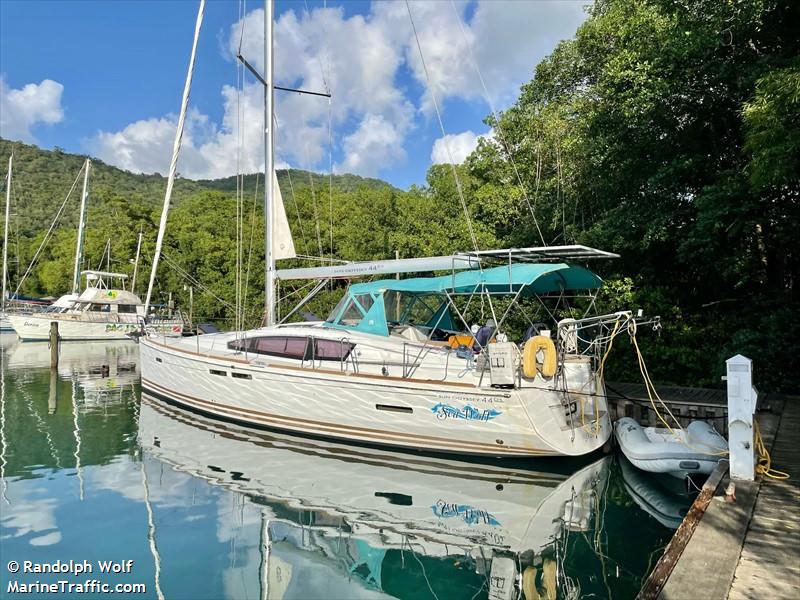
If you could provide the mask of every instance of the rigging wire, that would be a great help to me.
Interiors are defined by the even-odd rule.
[[[329,223],[330,245],[330,258],[333,259],[334,255],[333,211],[333,202],[332,183],[333,173],[332,150],[332,103],[331,98],[328,98],[328,141],[329,175],[328,180],[329,202]],[[328,92],[327,86],[325,91]]]
[[[249,293],[249,283],[251,262],[253,251],[256,217],[256,210],[258,203],[258,190],[259,172],[256,173],[253,206],[251,214],[250,238],[244,288],[244,295],[242,312],[244,320],[247,313],[247,305]]]
[[[325,40],[325,59],[327,66],[327,73],[322,58],[318,53],[317,58],[320,68],[320,72],[325,92],[328,96],[328,155],[329,163],[328,175],[329,240],[329,256],[333,260],[334,252],[333,211],[333,201],[332,184],[333,172],[332,149],[332,108],[331,91],[329,83],[331,67],[330,46],[328,33],[323,21],[321,25],[323,36]],[[307,0],[304,0],[305,12],[306,19],[309,20],[311,15]],[[319,244],[321,258],[323,255],[322,244],[320,239]],[[327,0],[323,0],[323,9],[327,9]]]
[[[219,297],[209,288],[201,283],[200,281],[190,274],[175,261],[162,252],[162,256],[167,264],[175,270],[178,274],[198,288],[211,296],[220,303],[233,311],[235,308],[231,303]]]
[[[19,207],[20,203],[19,198],[21,196],[17,182],[13,180],[12,185],[12,191],[13,201],[14,227],[13,231],[15,240],[15,273],[18,278],[19,276],[19,271],[21,263],[20,256],[20,245],[19,222]],[[9,287],[11,282],[10,273],[10,269],[8,275],[9,279],[8,281]]]
[[[310,187],[312,195],[312,204],[314,211],[316,234],[320,258],[324,257],[318,210],[317,207],[317,199],[313,179],[311,171],[309,169],[308,174]],[[305,146],[306,161],[308,164],[309,158],[307,145]]]
[[[425,60],[418,34],[413,18],[411,8],[408,0],[405,0],[407,10],[419,53],[421,61],[437,117],[443,137],[444,144],[455,181],[459,198],[461,202],[469,232],[475,251],[479,251],[479,247],[467,206],[462,187],[447,139],[447,135],[444,126],[435,90],[432,84]]]
[[[297,218],[303,244],[303,248],[307,249],[308,245],[306,239],[305,233],[302,220],[300,214],[298,202],[297,202],[292,179],[291,172],[291,167],[286,169],[287,176],[289,183],[292,201],[294,206]]]
[[[86,166],[85,162],[77,175],[70,189],[55,216],[52,223],[30,263],[22,278],[18,282],[14,295],[16,296],[33,268],[40,257],[44,248],[49,241],[68,201],[78,182]]]
[[[236,122],[237,136],[236,159],[236,196],[235,200],[236,222],[236,257],[234,303],[235,303],[234,330],[238,332],[242,329],[243,308],[242,287],[243,233],[244,226],[243,191],[244,183],[241,166],[241,155],[243,143],[241,95],[243,91],[245,74],[244,67],[239,60],[235,63],[236,79]],[[244,13],[245,5],[245,0],[241,0],[238,4],[238,16],[241,23],[239,41],[239,55],[241,55],[241,49],[245,25]]]
[[[332,260],[334,256],[333,208],[333,194],[332,190],[333,168],[333,163],[332,156],[333,152],[332,131],[332,96],[329,84],[331,72],[331,64],[330,41],[327,33],[327,29],[323,25],[323,34],[325,41],[325,51],[327,67],[327,78],[323,77],[323,82],[325,87],[325,91],[328,95],[328,147],[329,169],[328,185],[329,189],[329,211],[330,257]],[[323,9],[327,9],[327,0],[323,1]]]
[[[543,245],[547,246],[542,232],[535,214],[534,207],[536,200],[536,195],[532,204],[526,187],[521,177],[515,160],[511,151],[511,147],[506,140],[499,127],[495,127],[495,135],[505,151],[510,161],[519,186],[532,217],[536,228]],[[497,113],[495,105],[491,98],[481,70],[478,62],[474,54],[471,42],[466,34],[462,20],[455,5],[455,0],[449,0],[463,38],[467,47],[471,62],[477,74],[484,93],[485,98],[490,109],[493,118]],[[538,176],[537,178],[537,191],[538,189]]]

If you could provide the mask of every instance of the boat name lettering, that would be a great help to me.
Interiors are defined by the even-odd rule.
[[[459,517],[466,523],[470,525],[483,524],[487,524],[495,527],[501,525],[495,516],[485,510],[466,505],[446,502],[445,500],[440,499],[431,507],[434,514],[440,518],[446,518]]]
[[[489,404],[500,403],[505,403],[505,398],[483,396],[459,394],[437,393],[436,398],[442,401],[453,401],[468,402]]]
[[[136,331],[137,327],[135,324],[124,324],[108,323],[105,327],[105,332],[129,332]]]
[[[467,404],[461,409],[448,404],[444,404],[440,402],[430,409],[441,420],[445,420],[449,418],[476,421],[488,421],[493,419],[502,414],[502,412],[494,409],[479,409]]]

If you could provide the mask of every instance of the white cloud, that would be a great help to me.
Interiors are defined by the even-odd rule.
[[[497,110],[513,101],[521,84],[531,79],[535,65],[551,52],[560,40],[571,37],[585,17],[584,3],[567,0],[522,1],[518,0],[480,0],[475,3],[472,18],[466,19],[467,7],[473,3],[460,1],[453,3],[444,0],[436,2],[411,2],[410,7],[428,74],[427,78],[410,22],[405,2],[376,3],[373,7],[386,23],[386,28],[402,38],[406,62],[424,90],[421,108],[427,113],[434,109],[427,80],[435,91],[441,105],[449,98],[485,101],[485,95],[476,66],[480,71],[491,102]]]
[[[334,97],[330,105],[325,99],[286,93],[276,93],[277,134],[276,149],[281,161],[306,168],[328,169],[328,124],[331,119],[336,154],[341,156],[334,170],[372,176],[405,160],[404,143],[417,125],[418,111],[428,118],[433,105],[404,2],[373,2],[366,14],[346,16],[342,7],[315,8],[312,12],[285,10],[275,23],[276,77],[279,84],[313,90],[330,89]],[[433,87],[443,105],[447,125],[447,99],[457,98],[484,103],[484,94],[470,57],[472,49],[496,109],[506,106],[516,96],[519,85],[531,78],[534,65],[561,39],[572,35],[584,16],[581,2],[480,0],[474,3],[457,2],[455,13],[451,2],[412,2],[411,8]],[[217,125],[196,110],[188,116],[179,169],[185,177],[206,178],[232,175],[238,170],[249,172],[262,169],[263,92],[259,83],[249,83],[238,98],[234,87],[225,86],[221,92],[224,109],[223,121]],[[175,116],[165,116],[135,122],[116,132],[100,132],[86,143],[90,150],[107,162],[138,172],[167,172],[175,127]],[[241,52],[256,69],[263,72],[263,9],[258,8],[230,27],[222,47],[233,62],[241,41]],[[464,133],[449,137],[463,149],[476,144]],[[441,161],[441,141],[434,151]]]
[[[391,123],[379,115],[368,114],[362,120],[357,130],[344,138],[344,148],[346,157],[343,163],[337,167],[337,171],[350,172],[372,175],[376,175],[379,168],[387,164],[391,164],[405,157],[405,153],[402,147],[404,137],[402,129]]]
[[[436,140],[433,145],[431,155],[431,160],[433,164],[448,164],[452,161],[456,164],[460,164],[476,149],[479,139],[483,138],[490,139],[494,139],[494,134],[491,129],[487,134],[477,135],[470,130],[457,134],[449,134]]]
[[[241,172],[250,173],[263,168],[263,147],[260,134],[263,121],[263,110],[261,102],[257,97],[260,90],[255,84],[246,86],[237,111],[236,90],[230,86],[223,87],[222,93],[224,109],[222,126],[218,127],[196,109],[191,109],[187,114],[178,167],[181,176],[197,179],[225,177],[236,173],[238,160]],[[99,132],[86,142],[89,151],[104,161],[130,171],[147,173],[160,172],[164,175],[168,172],[177,124],[177,115],[169,115],[165,117],[141,120],[130,124],[118,132]],[[242,136],[240,147],[238,137],[240,131]],[[240,110],[242,118],[236,118]]]
[[[41,123],[52,124],[60,122],[64,116],[61,100],[64,86],[57,82],[46,78],[40,84],[30,83],[19,89],[11,89],[6,83],[4,78],[0,75],[0,136],[7,139],[31,142],[37,141],[30,129]]]
[[[470,29],[476,41],[475,55],[492,99],[500,108],[509,104],[516,98],[519,86],[532,78],[535,65],[552,52],[559,41],[573,37],[576,30],[586,17],[584,6],[590,2],[567,0],[544,0],[524,2],[513,0],[489,0],[480,2],[470,23]]]

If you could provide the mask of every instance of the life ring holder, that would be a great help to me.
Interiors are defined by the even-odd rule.
[[[557,355],[554,343],[550,337],[538,335],[529,339],[526,343],[523,350],[522,364],[523,368],[523,377],[530,379],[535,378],[538,373],[547,378],[554,376],[557,369]],[[545,354],[541,365],[537,360],[537,355],[540,350]]]

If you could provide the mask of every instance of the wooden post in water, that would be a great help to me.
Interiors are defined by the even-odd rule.
[[[50,365],[51,369],[57,369],[59,357],[59,347],[58,322],[53,320],[50,324],[49,342],[50,346],[50,357],[51,355]]]
[[[48,413],[52,415],[56,412],[58,401],[58,369],[52,368],[50,372],[50,384],[48,402]]]

